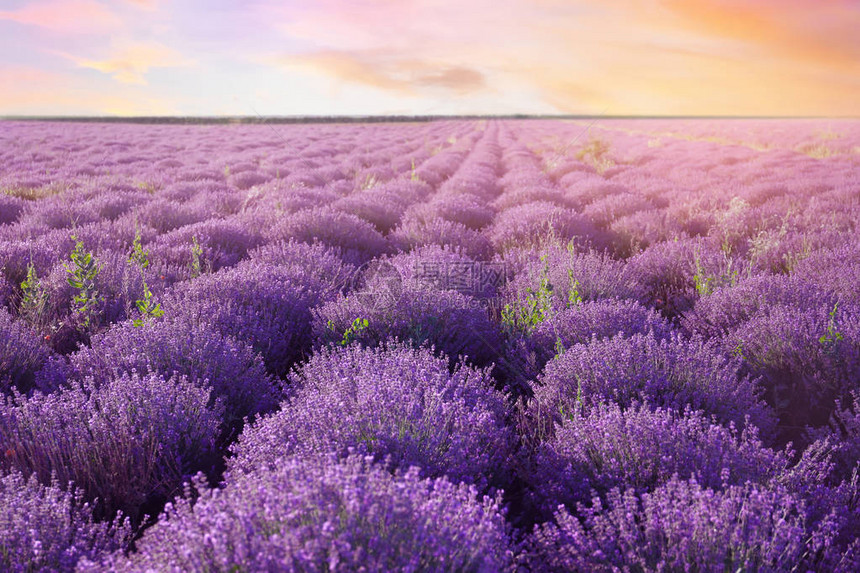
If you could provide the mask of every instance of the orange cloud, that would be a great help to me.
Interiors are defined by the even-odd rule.
[[[271,20],[292,38],[310,43],[317,51],[295,59],[303,65],[345,81],[410,95],[421,91],[431,79],[464,93],[476,89],[498,94],[514,85],[536,87],[541,100],[562,112],[623,114],[808,115],[857,115],[860,111],[860,7],[855,0],[533,0],[403,0],[324,0],[301,3],[301,9],[271,15]],[[407,67],[406,62],[421,62],[417,68]]]
[[[126,3],[130,4],[143,9],[152,11],[158,8],[159,0],[125,0]]]
[[[409,94],[411,90],[408,84],[391,77],[377,66],[356,57],[348,52],[330,51],[321,51],[315,53],[283,58],[282,63],[289,68],[307,68],[313,70],[318,70],[344,81],[358,83],[378,88],[403,92]]]
[[[860,12],[856,3],[845,0],[760,0],[753,2],[746,0],[663,0],[663,4],[680,17],[693,29],[709,34],[743,41],[753,45],[757,45],[774,54],[793,59],[810,60],[831,65],[848,65],[856,69],[860,53],[860,35],[856,34],[860,26]]]
[[[160,44],[151,43],[141,44],[131,44],[116,50],[112,56],[104,60],[92,60],[60,52],[56,53],[61,56],[74,61],[79,67],[93,69],[108,74],[121,83],[147,85],[145,75],[150,69],[157,68],[180,67],[194,63],[185,59],[177,52]]]
[[[414,80],[417,84],[430,87],[438,87],[462,93],[474,91],[485,87],[486,83],[483,74],[477,70],[465,67],[452,67],[431,71],[425,72]]]
[[[123,26],[122,20],[112,11],[101,3],[91,0],[47,0],[42,2],[31,3],[13,11],[0,11],[0,20],[6,20],[22,24],[36,26],[59,32],[70,33],[108,33],[115,32]]]
[[[117,90],[143,89],[155,69],[189,65],[193,62],[170,47],[171,39],[206,47],[199,59],[216,64],[201,70],[200,80],[222,90],[200,98],[227,97],[232,73],[273,90],[283,80],[299,93],[291,103],[297,108],[349,113],[353,110],[444,110],[451,113],[491,112],[646,114],[717,114],[860,115],[860,4],[855,0],[295,0],[281,3],[264,0],[243,4],[218,1],[218,13],[198,29],[181,30],[208,16],[202,8],[171,4],[169,14],[157,10],[169,4],[160,0],[30,0],[17,9],[0,11],[3,29],[20,24],[57,32],[99,34],[138,43],[108,44],[105,52],[84,53],[80,39],[40,33],[14,57],[27,62],[27,53],[45,50],[75,63],[78,80],[107,84],[113,78]],[[255,64],[239,73],[236,58],[288,69],[288,77],[269,78]],[[86,47],[97,50],[98,44],[86,37]],[[273,57],[259,54],[283,54],[288,49],[292,55]],[[32,97],[50,99],[31,90]],[[74,97],[87,92],[79,86]],[[65,89],[58,82],[49,89]]]
[[[178,113],[177,108],[170,102],[155,96],[138,92],[124,93],[106,93],[72,75],[48,72],[37,68],[21,66],[2,66],[0,70],[0,83],[5,87],[0,92],[0,114],[13,115],[43,115],[47,109],[54,115],[168,115]]]
[[[280,61],[288,67],[303,67],[322,72],[341,80],[366,85],[371,87],[396,91],[408,95],[413,95],[426,88],[438,88],[462,94],[478,91],[486,86],[484,75],[476,69],[448,63],[436,64],[422,60],[401,58],[396,54],[381,50],[369,53],[326,50],[297,56],[283,57]]]

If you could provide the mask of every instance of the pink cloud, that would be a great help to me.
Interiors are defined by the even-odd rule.
[[[157,9],[159,4],[159,0],[123,0],[128,4],[147,10],[151,11]]]
[[[440,89],[462,94],[473,92],[485,88],[486,82],[483,73],[476,69],[460,65],[435,64],[431,62],[401,57],[398,53],[390,51],[358,52],[328,50],[284,58],[283,62],[289,67],[308,67],[319,70],[336,78],[377,88],[391,90],[413,95],[420,91],[428,89]]]
[[[856,33],[860,26],[860,5],[848,0],[757,0],[663,0],[664,5],[682,18],[685,24],[694,30],[707,34],[734,39],[758,46],[778,56],[835,65],[856,64],[860,56],[860,36]]]
[[[256,78],[260,61],[287,71],[286,81],[304,85],[321,103],[348,112],[360,93],[369,109],[383,109],[373,102],[393,102],[391,106],[456,109],[488,111],[521,104],[531,110],[585,113],[711,113],[858,114],[860,103],[860,6],[856,0],[314,0],[218,2],[218,15],[209,23],[203,5],[190,8],[159,0],[33,0],[14,10],[0,11],[0,23],[7,29],[15,23],[68,34],[100,34],[125,44],[108,44],[106,39],[37,36],[40,43],[26,46],[32,51],[48,49],[74,63],[82,80],[93,80],[92,69],[116,80],[118,89],[146,85],[154,69],[190,65],[190,49],[199,49],[200,73],[226,87],[241,62],[252,62],[250,77]]]
[[[320,0],[271,10],[268,19],[294,40],[301,39],[310,49],[304,56],[286,56],[307,68],[348,82],[412,96],[428,87],[420,78],[436,78],[438,87],[452,83],[500,91],[513,84],[535,87],[543,100],[563,112],[609,113],[826,114],[860,113],[857,80],[860,74],[860,8],[855,0],[405,0]],[[409,69],[408,62],[421,62],[420,70]]]
[[[0,11],[0,20],[6,20],[22,24],[36,26],[64,33],[112,33],[123,27],[123,22],[117,14],[103,4],[92,0],[46,0],[46,1],[30,3],[14,11]]]
[[[104,59],[88,59],[61,52],[55,53],[76,63],[78,67],[96,70],[110,75],[120,83],[146,85],[145,75],[153,68],[181,67],[190,65],[194,62],[187,59],[174,50],[157,43],[133,43],[113,50],[110,56]]]
[[[0,83],[5,87],[0,92],[0,115],[29,114],[44,114],[48,110],[55,115],[166,115],[177,113],[175,105],[169,101],[152,94],[120,91],[107,93],[71,74],[49,72],[37,68],[25,66],[0,66]]]

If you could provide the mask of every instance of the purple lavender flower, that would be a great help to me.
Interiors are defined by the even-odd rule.
[[[0,307],[0,394],[10,392],[13,387],[23,393],[29,392],[34,386],[36,373],[40,370],[51,355],[51,351],[37,335],[25,324],[8,313],[5,308]]]
[[[611,491],[606,504],[595,496],[592,507],[581,507],[579,519],[561,508],[554,521],[538,527],[524,545],[523,561],[534,570],[549,571],[688,570],[721,572],[727,570],[783,571],[793,569],[850,571],[860,565],[860,545],[856,541],[848,547],[833,546],[839,521],[837,511],[816,523],[806,518],[804,502],[782,488],[770,488],[750,483],[732,486],[720,492],[703,487],[696,482],[672,478],[669,482],[650,493],[637,496],[632,489]]]
[[[274,240],[293,240],[310,243],[319,242],[329,246],[341,248],[346,256],[348,252],[351,262],[362,263],[387,251],[388,246],[384,238],[371,224],[354,215],[328,208],[313,208],[302,210],[284,219],[273,229],[267,233]]]
[[[103,380],[97,385],[90,379],[70,385],[47,395],[36,393],[29,398],[17,394],[0,405],[0,441],[6,450],[5,464],[38,476],[42,483],[49,483],[55,476],[62,483],[73,482],[84,491],[88,500],[99,499],[104,514],[110,515],[118,509],[131,516],[139,517],[145,505],[173,495],[185,477],[212,464],[223,415],[223,404],[210,400],[210,390],[181,377],[167,379],[155,374],[141,376],[134,372]]]
[[[0,568],[11,573],[22,573],[32,571],[48,571],[71,572],[80,559],[95,559],[100,555],[125,548],[131,538],[131,526],[119,516],[114,520],[98,522],[93,519],[92,507],[84,501],[81,491],[63,491],[55,479],[49,486],[40,485],[35,477],[26,478],[16,470],[0,476]]]
[[[671,317],[689,310],[705,288],[711,291],[719,286],[732,283],[739,271],[738,263],[721,251],[717,243],[711,239],[695,238],[657,243],[629,259],[627,267],[628,276],[638,283],[643,292],[639,300],[649,306],[654,306]]]
[[[628,336],[653,332],[657,339],[668,339],[673,331],[670,323],[655,311],[647,308],[632,300],[610,300],[585,301],[553,314],[535,328],[528,341],[529,348],[535,352],[540,363],[544,364],[561,351],[575,345],[619,335]]]
[[[196,324],[187,320],[178,321],[158,320],[146,322],[142,327],[136,327],[129,321],[115,325],[105,333],[94,336],[90,345],[69,357],[75,378],[93,377],[96,384],[112,378],[116,373],[153,372],[169,378],[175,373],[186,376],[190,381],[211,387],[215,395],[224,397],[227,415],[227,425],[239,425],[244,417],[271,410],[277,403],[279,392],[273,379],[266,373],[261,360],[248,346],[230,337],[225,337],[206,324]]]
[[[372,224],[379,233],[386,234],[397,226],[408,205],[398,196],[374,188],[351,194],[336,201],[332,204],[332,208],[354,215]]]
[[[754,381],[740,374],[741,362],[738,358],[728,358],[713,344],[697,339],[690,340],[674,335],[668,340],[660,340],[651,333],[644,335],[638,334],[628,338],[617,336],[611,339],[595,340],[587,344],[574,345],[548,364],[535,389],[535,399],[531,408],[560,419],[564,412],[573,413],[608,400],[627,406],[637,399],[651,405],[683,410],[687,405],[715,416],[724,423],[733,422],[739,427],[744,427],[748,421],[758,427],[766,438],[770,438],[775,426],[774,413],[758,398]]]
[[[595,227],[588,219],[570,209],[561,208],[551,203],[536,201],[511,208],[498,214],[492,226],[488,231],[490,239],[498,251],[502,252],[510,248],[526,245],[539,245],[543,242],[554,239],[565,243],[574,239],[584,244],[598,237]]]
[[[541,278],[547,278],[552,295],[553,306],[559,310],[571,305],[571,291],[575,289],[577,298],[583,301],[607,299],[636,299],[641,297],[641,288],[634,277],[622,262],[596,252],[576,252],[556,245],[537,252],[527,251],[524,268],[507,284],[505,296],[506,301],[524,299],[528,289],[536,290],[540,284]]]
[[[368,320],[367,326],[354,334],[352,340],[364,345],[375,346],[387,340],[399,339],[417,346],[429,344],[446,354],[453,363],[462,356],[479,366],[486,366],[499,361],[504,344],[500,328],[491,321],[486,310],[472,297],[455,291],[413,286],[407,283],[402,287],[395,305],[369,305],[358,296],[348,295],[323,304],[315,310],[313,330],[317,345],[338,343],[356,319]]]
[[[483,234],[460,223],[443,219],[439,217],[425,220],[414,214],[408,214],[401,223],[389,236],[389,240],[394,247],[402,251],[407,251],[424,246],[435,245],[449,247],[457,249],[470,258],[483,260],[490,258],[493,248],[491,243]]]
[[[421,480],[417,467],[393,473],[355,454],[341,461],[327,455],[282,458],[275,468],[235,477],[224,489],[209,489],[201,479],[195,482],[198,498],[194,504],[187,498],[168,505],[157,524],[148,530],[138,544],[138,551],[127,558],[115,555],[81,570],[139,571],[144,570],[191,571],[245,569],[257,571],[443,571],[469,571],[484,572],[512,570],[512,552],[499,498],[480,498],[473,486],[455,485],[445,479]]]
[[[190,266],[193,260],[192,246],[196,241],[202,249],[200,260],[202,266],[209,270],[216,271],[221,268],[233,266],[246,257],[248,251],[262,244],[263,240],[258,230],[245,227],[239,221],[227,219],[210,219],[203,222],[187,225],[159,236],[150,246],[150,255],[153,260],[162,260],[182,266]]]
[[[172,320],[186,321],[192,324],[207,324],[222,334],[245,342],[256,352],[261,354],[269,371],[277,375],[284,375],[291,365],[310,349],[311,319],[310,309],[332,294],[329,286],[315,280],[305,272],[294,273],[287,266],[274,266],[253,262],[246,262],[174,287],[163,303],[164,313]]]
[[[272,466],[281,455],[332,451],[344,454],[349,449],[371,454],[380,459],[387,456],[396,467],[421,466],[422,475],[433,477],[445,475],[451,479],[476,484],[481,490],[489,484],[503,482],[506,476],[506,463],[514,445],[511,431],[505,425],[506,408],[503,395],[496,391],[488,374],[461,364],[451,373],[445,358],[437,358],[427,349],[415,350],[399,343],[376,349],[367,349],[354,345],[343,348],[322,350],[289,379],[294,388],[281,410],[245,430],[234,450],[236,458],[230,462],[232,468],[248,472],[258,467]]]
[[[427,204],[430,213],[451,221],[460,223],[472,229],[478,230],[487,226],[491,223],[495,215],[495,209],[487,205],[486,200],[477,195],[469,193],[462,193],[446,195],[439,193]]]
[[[683,412],[658,408],[654,409],[635,402],[625,411],[615,404],[600,404],[586,415],[573,413],[563,419],[549,440],[539,444],[534,455],[534,468],[530,477],[535,504],[548,516],[562,503],[574,511],[577,502],[588,502],[592,489],[605,496],[613,487],[628,487],[638,492],[649,491],[667,482],[674,474],[684,479],[694,477],[701,486],[718,489],[748,481],[766,482],[787,469],[790,461],[787,453],[773,451],[762,444],[755,426],[739,432],[688,408]]]
[[[26,203],[24,200],[13,196],[2,194],[4,195],[0,195],[0,225],[15,223],[18,219],[24,210]]]

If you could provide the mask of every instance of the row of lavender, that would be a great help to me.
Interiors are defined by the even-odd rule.
[[[857,122],[779,124],[780,137],[767,136],[773,123],[743,123],[745,141],[769,145],[730,145],[739,127],[711,122],[606,121],[590,126],[573,122],[442,122],[414,125],[184,127],[6,123],[0,137],[0,374],[1,522],[0,560],[7,569],[156,570],[421,570],[780,569],[853,570],[860,566],[860,510],[855,469],[860,451],[860,194]],[[397,278],[392,305],[390,274],[359,285],[354,278],[382,264]],[[822,132],[839,153],[805,153]]]

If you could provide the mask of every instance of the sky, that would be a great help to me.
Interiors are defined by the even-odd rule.
[[[180,115],[184,116],[525,114],[860,116],[860,0],[287,0],[0,0],[0,115]]]

